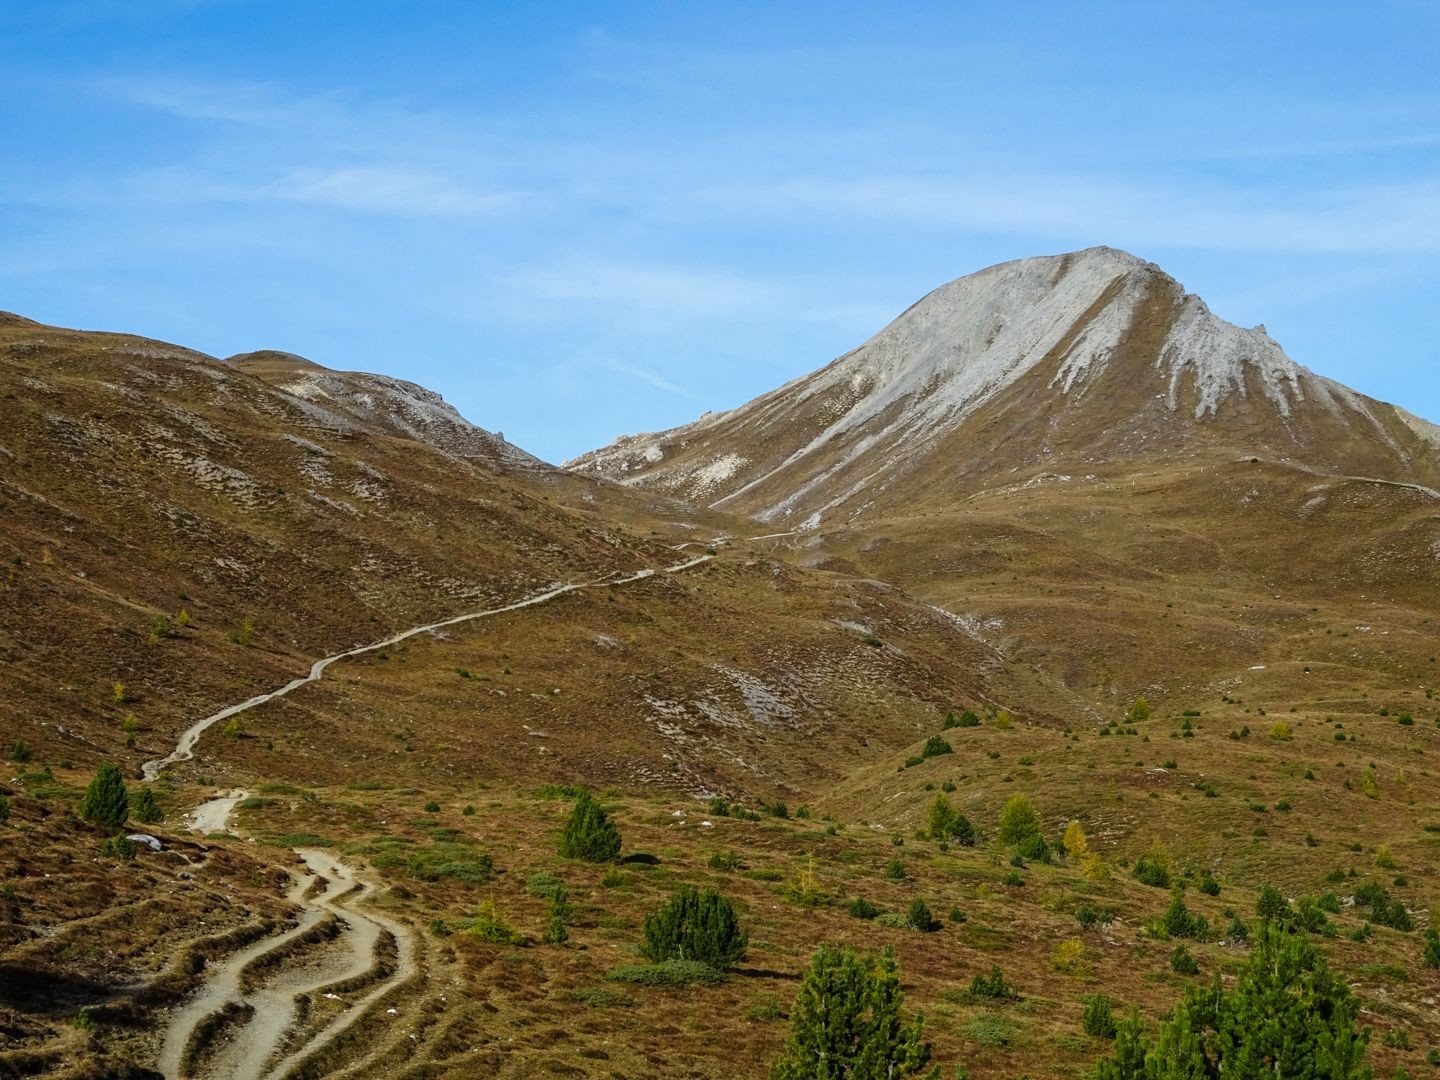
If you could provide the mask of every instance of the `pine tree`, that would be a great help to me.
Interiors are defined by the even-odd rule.
[[[153,790],[148,786],[142,786],[136,793],[129,798],[129,817],[138,822],[148,824],[157,823],[163,821],[163,813],[155,800]]]
[[[558,849],[561,857],[581,859],[592,862],[606,862],[614,860],[619,855],[621,840],[618,831],[599,804],[588,791],[582,791],[564,828]]]
[[[903,997],[895,955],[891,949],[877,957],[858,956],[852,951],[823,946],[814,954],[791,1012],[791,1032],[781,1056],[771,1066],[771,1080],[886,1080],[915,1074],[930,1060],[930,1045],[923,1041],[923,1015],[906,1024],[902,1020]]]
[[[1217,974],[1207,986],[1191,988],[1161,1028],[1153,1045],[1145,1043],[1135,1016],[1118,1026],[1116,1054],[1097,1068],[1096,1080],[1162,1080],[1216,1077],[1273,1077],[1285,1080],[1369,1080],[1373,1072],[1364,1062],[1369,1033],[1356,1027],[1360,1003],[1342,979],[1336,977],[1306,937],[1292,934],[1283,923],[1267,918],[1261,921],[1249,962],[1228,992]]]
[[[927,830],[929,838],[934,841],[954,842],[966,846],[972,846],[978,841],[978,834],[973,825],[966,816],[956,811],[945,794],[941,793],[936,795],[927,813]]]
[[[1117,1024],[1113,1014],[1113,1003],[1109,997],[1103,994],[1096,994],[1085,998],[1082,1016],[1082,1031],[1093,1037],[1111,1039],[1117,1036]]]
[[[128,797],[121,772],[115,764],[107,763],[101,765],[88,787],[78,809],[80,816],[95,824],[118,830],[123,826],[129,815]]]
[[[676,959],[698,961],[719,969],[727,968],[742,959],[748,944],[748,936],[740,926],[733,904],[714,890],[701,891],[691,886],[683,886],[664,906],[645,919],[642,955],[656,963]]]
[[[1127,713],[1126,721],[1131,724],[1139,723],[1148,720],[1151,714],[1151,709],[1144,696],[1138,696]]]

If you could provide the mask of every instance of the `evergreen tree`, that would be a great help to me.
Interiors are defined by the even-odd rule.
[[[619,855],[621,840],[618,831],[599,804],[588,791],[582,791],[564,828],[558,849],[561,857],[581,859],[592,862],[606,862],[614,860]]]
[[[973,825],[966,816],[957,812],[945,794],[941,793],[936,795],[927,813],[927,831],[930,839],[936,841],[954,842],[966,846],[972,846],[978,841],[978,834]]]
[[[163,818],[163,813],[155,800],[153,790],[148,786],[142,786],[136,793],[129,798],[129,815],[131,819],[141,823],[151,824],[161,822]]]
[[[1017,794],[1007,801],[1001,812],[997,832],[998,837],[1004,845],[1017,845],[1040,835],[1040,820],[1031,799],[1022,794]]]
[[[1280,1080],[1369,1080],[1373,1073],[1364,1062],[1369,1033],[1356,1027],[1360,1003],[1342,979],[1335,976],[1307,938],[1290,933],[1286,926],[1268,918],[1261,922],[1249,963],[1228,992],[1217,975],[1208,986],[1192,988],[1162,1026],[1154,1044],[1146,1044],[1140,1034],[1137,1017],[1120,1024],[1115,1055],[1097,1068],[1097,1080],[1185,1080],[1216,1077],[1273,1078]]]
[[[663,907],[645,919],[643,955],[655,962],[679,959],[697,961],[719,969],[729,967],[743,958],[749,938],[740,926],[733,904],[714,890],[701,891],[691,886],[682,886]]]
[[[906,923],[910,928],[924,932],[929,932],[934,924],[934,920],[931,911],[922,899],[917,897],[911,904],[907,912]]]
[[[1127,713],[1126,721],[1131,724],[1139,723],[1149,719],[1151,713],[1151,709],[1144,696],[1138,696]]]
[[[878,957],[858,956],[850,950],[824,946],[815,952],[791,1012],[791,1032],[783,1052],[771,1067],[771,1080],[886,1080],[915,1074],[930,1060],[930,1045],[923,1041],[923,1015],[906,1024],[902,1020],[903,997],[895,955],[890,949]]]
[[[78,809],[80,816],[95,824],[114,829],[122,828],[129,815],[129,801],[121,772],[115,764],[107,763],[101,765],[88,787]]]
[[[1440,931],[1433,926],[1426,929],[1425,934],[1425,943],[1423,951],[1423,961],[1425,966],[1429,968],[1440,968]]]

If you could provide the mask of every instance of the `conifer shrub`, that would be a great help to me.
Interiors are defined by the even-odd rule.
[[[665,905],[644,920],[642,955],[656,963],[672,960],[697,961],[722,970],[733,965],[744,957],[749,937],[741,927],[732,902],[713,890],[701,891],[691,886],[682,886]]]
[[[848,913],[853,917],[866,920],[871,920],[881,914],[881,909],[862,897],[856,897],[847,907]]]
[[[467,921],[466,932],[484,942],[495,944],[515,944],[521,939],[499,910],[493,899],[487,898],[480,904],[474,917]]]
[[[953,748],[944,738],[938,735],[931,735],[921,747],[920,755],[923,760],[953,753]]]
[[[582,790],[576,800],[574,808],[564,828],[557,850],[562,857],[600,863],[613,861],[620,853],[621,839],[617,828],[600,805],[588,791]]]
[[[129,797],[129,815],[131,819],[144,824],[153,824],[163,821],[163,814],[155,799],[153,789],[149,786],[142,786],[134,794]]]
[[[1182,975],[1196,975],[1199,971],[1199,966],[1197,961],[1184,944],[1178,944],[1172,952],[1170,958],[1170,965],[1173,971]]]
[[[1006,981],[999,966],[994,964],[988,971],[974,976],[969,987],[969,995],[973,998],[993,1000],[1018,1000],[1020,996],[1015,987]]]
[[[120,860],[133,860],[138,852],[138,846],[122,834],[117,834],[106,839],[100,846],[100,854],[104,857],[114,858]]]
[[[1137,859],[1132,870],[1132,876],[1143,884],[1157,888],[1170,888],[1172,882],[1168,856],[1159,844],[1155,844]]]
[[[1192,986],[1166,1019],[1154,1040],[1146,1037],[1137,1012],[1118,1024],[1114,1054],[1097,1065],[1095,1080],[1143,1080],[1160,1077],[1266,1076],[1334,1080],[1366,1080],[1372,1073],[1364,1061],[1369,1034],[1357,1025],[1360,1003],[1343,979],[1336,976],[1306,937],[1289,934],[1280,924],[1262,921],[1247,964],[1230,987],[1217,979],[1203,986]]]
[[[928,932],[939,928],[939,924],[934,920],[931,911],[922,899],[917,897],[909,906],[906,916],[906,924],[911,929],[923,932]]]
[[[129,801],[123,778],[118,766],[107,762],[101,765],[88,787],[78,809],[80,816],[93,824],[112,829],[121,829],[129,815]]]
[[[966,816],[955,809],[948,798],[943,794],[937,794],[928,811],[926,832],[930,840],[939,842],[954,843],[967,847],[974,846],[979,840],[978,832]]]
[[[791,1030],[781,1054],[770,1069],[771,1080],[817,1080],[821,1078],[899,1078],[915,1074],[929,1062],[932,1048],[923,1039],[923,1015],[905,1023],[898,965],[892,950],[874,957],[826,946],[815,952],[790,1012]]]
[[[1082,1013],[1082,1029],[1086,1035],[1098,1038],[1111,1039],[1115,1038],[1117,1025],[1113,1012],[1113,1001],[1104,994],[1095,994],[1085,997]]]
[[[1182,894],[1176,889],[1169,906],[1160,920],[1160,926],[1168,937],[1203,941],[1208,935],[1208,924],[1206,918],[1192,914],[1184,902]]]

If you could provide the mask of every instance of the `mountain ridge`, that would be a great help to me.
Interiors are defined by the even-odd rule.
[[[847,506],[853,515],[861,492],[878,484],[892,486],[923,457],[944,450],[966,454],[946,441],[958,433],[970,436],[1002,413],[1010,430],[1032,429],[1037,447],[1070,441],[1080,452],[1041,455],[1094,463],[1163,451],[1188,453],[1223,442],[1232,455],[1250,450],[1339,468],[1347,461],[1386,480],[1440,475],[1440,446],[1423,420],[1417,425],[1395,406],[1375,401],[1292,361],[1261,325],[1247,330],[1220,319],[1160,267],[1118,249],[1102,247],[1000,263],[935,288],[864,343],[821,368],[741,405],[668,431],[628,436],[565,463],[568,467],[773,521],[791,522]]]

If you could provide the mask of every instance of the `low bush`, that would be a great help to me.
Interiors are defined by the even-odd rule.
[[[711,986],[724,981],[723,973],[702,962],[690,960],[672,959],[660,963],[623,965],[609,971],[606,977],[613,981],[653,988],[684,988],[694,985]]]

